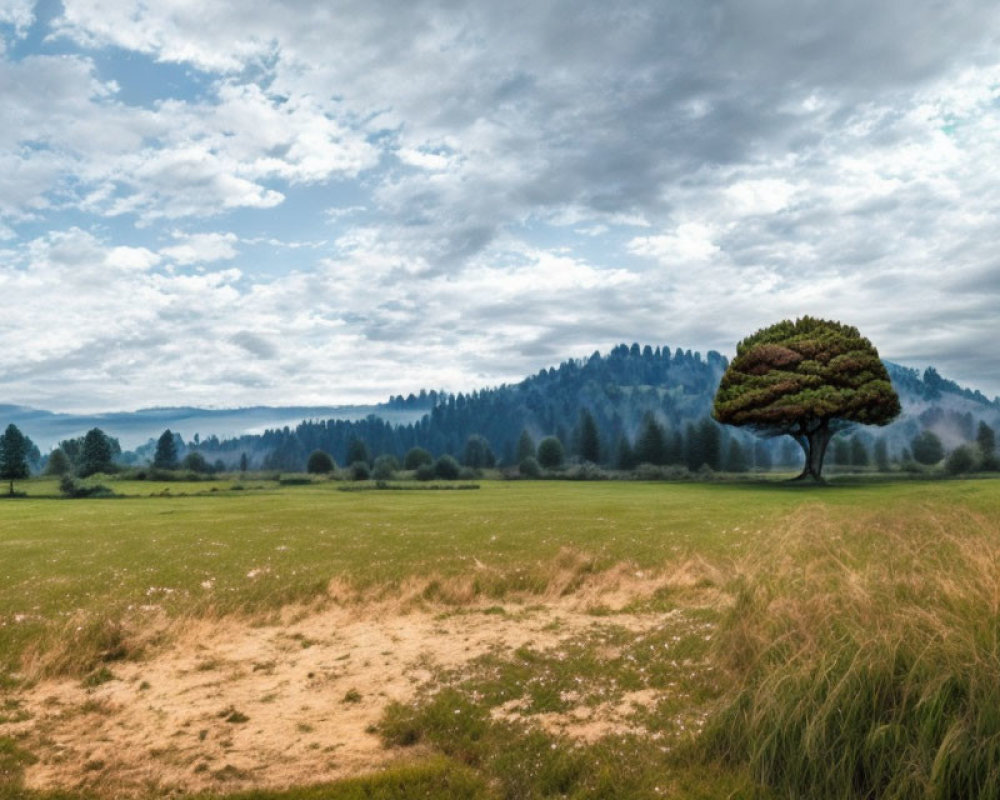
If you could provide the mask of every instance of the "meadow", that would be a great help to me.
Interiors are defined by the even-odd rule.
[[[762,482],[708,484],[488,481],[469,491],[339,491],[341,484],[326,481],[289,485],[251,477],[238,482],[107,482],[117,497],[65,501],[52,480],[21,483],[28,496],[0,503],[0,795],[50,799],[117,796],[226,798],[479,797],[996,797],[1000,780],[1000,483],[994,480],[835,483],[821,488]],[[139,725],[152,707],[173,738],[125,765],[115,751],[72,755],[67,731],[102,731],[114,743],[114,726]],[[255,772],[250,744],[280,734],[302,741],[295,772]],[[325,746],[323,733],[340,713],[372,741],[354,760]],[[208,682],[219,713],[171,710],[170,697]],[[325,693],[330,703],[307,713],[304,698]],[[135,777],[139,760],[165,770]],[[286,728],[270,728],[264,717],[288,717]],[[234,706],[226,687],[247,691]],[[301,678],[306,696],[288,688]],[[383,689],[369,674],[385,671]]]

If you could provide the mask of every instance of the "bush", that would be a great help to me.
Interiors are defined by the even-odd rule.
[[[404,461],[404,468],[407,470],[416,470],[423,465],[432,465],[434,459],[430,452],[420,447],[413,447],[405,454]]]
[[[188,471],[201,474],[210,472],[211,470],[208,463],[202,454],[197,451],[192,451],[185,456],[181,463],[181,468]]]
[[[435,477],[435,468],[433,463],[425,463],[420,465],[419,465],[415,471],[414,477],[419,481],[432,481]]]
[[[940,438],[930,430],[925,430],[911,441],[911,446],[913,457],[919,464],[930,465],[936,464],[944,458],[944,450]]]
[[[547,469],[555,469],[559,467],[563,464],[565,457],[565,451],[560,439],[550,436],[543,439],[539,444],[537,450],[537,459],[541,466]]]
[[[437,478],[448,480],[454,480],[459,478],[460,468],[458,463],[451,455],[445,454],[437,459],[434,463],[434,473]]]
[[[68,475],[64,475],[60,482],[60,491],[65,497],[75,499],[98,497],[110,497],[115,494],[107,487],[101,484],[91,485],[80,484]]]
[[[334,471],[336,467],[334,460],[329,454],[324,451],[317,449],[310,454],[307,463],[307,472],[314,474],[328,474]]]
[[[350,476],[350,480],[359,481],[368,480],[371,476],[371,471],[367,462],[359,460],[352,463],[349,468]]]
[[[518,470],[521,476],[534,479],[541,477],[542,472],[540,464],[534,456],[528,456],[521,460]]]
[[[949,474],[956,475],[973,471],[976,465],[976,457],[971,447],[966,444],[957,448],[950,453],[945,464],[945,469]]]
[[[383,481],[391,480],[395,477],[395,473],[399,468],[399,462],[393,455],[381,455],[375,459],[371,477]]]

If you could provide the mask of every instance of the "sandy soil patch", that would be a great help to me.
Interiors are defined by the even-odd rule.
[[[544,650],[609,621],[587,612],[596,605],[618,609],[613,623],[639,630],[653,629],[664,615],[620,613],[628,601],[664,586],[664,579],[623,570],[581,583],[568,595],[565,588],[520,604],[505,602],[503,614],[488,605],[438,606],[390,601],[336,604],[316,610],[288,609],[273,624],[256,625],[235,621],[192,621],[171,632],[171,646],[143,661],[109,664],[114,679],[88,689],[77,679],[45,680],[17,697],[30,719],[0,725],[0,735],[24,736],[24,746],[39,758],[26,772],[26,786],[39,789],[86,787],[108,796],[123,797],[170,791],[227,790],[321,782],[367,772],[415,753],[383,748],[374,728],[389,701],[407,701],[441,670],[453,670],[494,649],[510,650],[527,645]],[[539,720],[545,726],[589,741],[624,725],[629,709],[656,700],[644,694],[617,704]]]

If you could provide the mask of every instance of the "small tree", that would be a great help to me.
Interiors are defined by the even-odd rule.
[[[538,444],[537,455],[537,459],[541,466],[547,469],[555,469],[561,466],[565,459],[565,450],[561,441],[556,437],[550,436],[545,438]]]
[[[14,496],[14,481],[27,478],[29,474],[27,458],[31,445],[30,440],[22,434],[15,424],[10,424],[0,439],[0,479],[9,481],[9,495]]]
[[[580,411],[580,417],[578,433],[579,439],[579,455],[582,460],[596,464],[600,462],[600,437],[594,416],[585,409]]]
[[[190,451],[184,458],[180,464],[183,469],[198,473],[207,473],[211,471],[208,463],[204,456],[198,451]]]
[[[45,469],[46,475],[55,476],[60,476],[68,474],[72,469],[72,465],[67,455],[61,448],[57,447],[49,456]]]
[[[328,474],[334,471],[336,467],[334,460],[329,454],[322,450],[317,449],[312,452],[307,461],[307,472],[313,474]]]
[[[794,322],[783,321],[755,333],[737,344],[737,354],[723,376],[713,404],[713,415],[718,422],[749,427],[762,436],[791,435],[805,453],[805,465],[798,479],[811,478],[820,482],[826,449],[832,435],[855,424],[886,425],[900,413],[900,403],[875,347],[854,328],[837,322],[804,317]]]
[[[385,481],[393,479],[397,470],[399,469],[399,463],[395,456],[387,454],[383,454],[376,458],[372,470],[372,477],[377,480]]]
[[[463,455],[463,461],[464,465],[474,469],[486,468],[490,468],[494,466],[496,462],[495,456],[486,439],[482,435],[474,434],[467,439]]]
[[[352,465],[357,462],[362,461],[369,464],[371,463],[371,459],[368,447],[364,441],[356,437],[352,437],[348,444],[347,453],[347,462]]]
[[[981,469],[988,471],[995,471],[1000,470],[1000,459],[998,459],[996,452],[996,438],[994,429],[985,422],[980,421],[977,432],[976,440],[978,448],[980,452]]]
[[[527,429],[523,429],[520,435],[517,443],[516,458],[519,464],[529,457],[535,457],[536,453],[536,449],[534,441]]]
[[[628,471],[632,470],[637,466],[638,462],[634,451],[627,436],[623,433],[619,437],[616,450],[617,451],[616,464],[617,468],[621,470]]]
[[[100,428],[94,428],[87,432],[80,449],[80,460],[78,472],[81,477],[86,477],[95,473],[112,471],[113,446],[111,441]]]
[[[239,468],[241,473],[247,472],[249,464],[247,453],[243,452],[240,457]]]
[[[972,471],[976,464],[976,457],[973,448],[968,445],[961,445],[950,453],[945,463],[945,468],[948,473],[954,475],[966,473]]]
[[[646,463],[656,465],[661,465],[665,463],[665,434],[664,430],[651,413],[647,413],[643,419],[639,435],[636,441],[634,454],[638,463]]]
[[[457,461],[451,455],[445,454],[439,457],[434,463],[434,475],[440,479],[449,480],[454,480],[459,477],[460,467]]]
[[[174,434],[168,429],[162,433],[157,442],[153,462],[154,467],[162,469],[173,469],[177,467],[178,456],[176,443]]]
[[[404,455],[404,468],[407,470],[416,470],[422,465],[432,465],[434,460],[431,453],[425,449],[420,447],[413,447]]]
[[[519,465],[519,472],[521,476],[528,478],[537,478],[541,476],[541,466],[535,457],[530,455],[522,459]]]
[[[912,439],[911,446],[913,459],[922,465],[933,465],[939,463],[944,457],[944,449],[940,438],[930,430],[925,430]]]

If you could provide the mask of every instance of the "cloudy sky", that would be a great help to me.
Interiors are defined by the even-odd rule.
[[[996,396],[1000,388],[1000,9],[995,0],[572,0],[450,2],[343,0],[0,0],[0,401],[60,410],[118,410],[159,405],[333,404],[375,400],[425,387],[462,390],[500,383],[625,341],[733,353],[737,339],[779,319],[810,314],[857,324],[887,358],[943,374]]]

